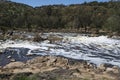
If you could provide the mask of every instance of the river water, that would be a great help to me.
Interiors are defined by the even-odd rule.
[[[53,42],[55,43],[50,43],[49,39],[41,42],[38,42],[18,40],[12,40],[0,41],[0,49],[4,53],[0,54],[0,65],[4,65],[10,62],[10,59],[14,58],[15,60],[20,61],[25,61],[34,57],[38,56],[51,55],[58,56],[62,56],[74,59],[82,60],[86,60],[97,65],[104,63],[106,63],[120,66],[120,40],[109,38],[106,36],[93,37],[89,37],[86,35],[74,33],[45,33],[41,35],[44,37],[52,36],[62,38],[62,40],[58,41]],[[7,57],[9,56],[10,58]],[[30,38],[30,35],[29,36]]]

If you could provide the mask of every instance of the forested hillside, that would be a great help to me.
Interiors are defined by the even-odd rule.
[[[30,30],[34,29],[38,30],[43,29],[41,30],[48,29],[62,29],[77,30],[86,32],[88,30],[93,30],[91,29],[98,31],[102,30],[103,31],[115,32],[120,33],[120,2],[118,1],[100,2],[95,1],[93,2],[79,4],[67,5],[52,5],[36,7],[34,8],[30,6],[23,4],[13,2],[4,0],[1,0],[0,3],[0,26],[1,30],[12,29],[26,29]]]

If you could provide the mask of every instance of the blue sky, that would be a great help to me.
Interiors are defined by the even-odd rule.
[[[86,1],[86,2],[95,1],[95,0],[10,0],[12,1],[26,4],[30,5],[34,7],[37,6],[48,5],[59,4],[63,4],[67,5],[72,4],[77,4],[82,3]],[[99,2],[104,1],[102,2],[107,1],[109,0],[107,0],[98,0],[96,1],[101,1]]]

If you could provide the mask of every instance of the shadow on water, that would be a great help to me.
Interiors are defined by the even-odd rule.
[[[0,66],[4,66],[9,63],[13,61],[20,61],[24,62],[35,57],[36,57],[36,55],[28,56],[26,55],[29,50],[28,48],[9,48],[5,49],[5,51],[1,54],[0,55]]]

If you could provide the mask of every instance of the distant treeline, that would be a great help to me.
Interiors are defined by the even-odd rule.
[[[84,31],[94,29],[98,31],[101,30],[111,32],[115,32],[120,33],[120,2],[115,0],[116,1],[103,2],[99,2],[95,1],[87,3],[85,2],[81,4],[65,5],[52,5],[36,7],[34,8],[30,6],[23,4],[13,2],[5,0],[1,0],[0,3],[0,28],[1,30],[14,29],[26,29],[31,30],[35,29],[38,30],[43,29],[41,30],[48,29],[64,29],[75,30],[73,29],[79,30],[83,30],[84,28]]]

